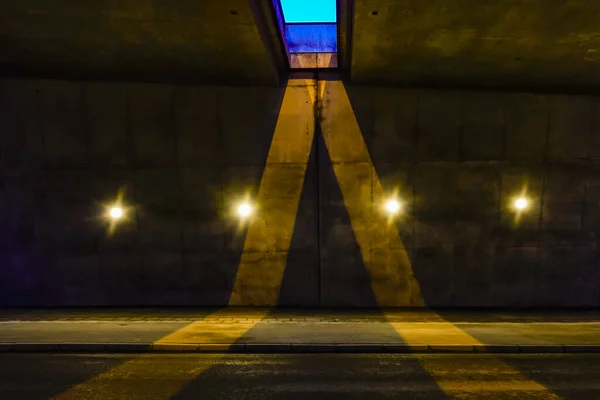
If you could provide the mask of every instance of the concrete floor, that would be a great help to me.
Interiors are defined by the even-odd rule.
[[[233,355],[213,354],[209,355],[97,355],[0,355],[0,399],[134,399],[155,400],[178,399],[307,399],[388,399],[392,398],[413,399],[600,399],[600,355],[521,355],[497,357],[490,355]]]

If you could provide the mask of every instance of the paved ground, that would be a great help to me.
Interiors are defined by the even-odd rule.
[[[381,322],[436,322],[441,318],[453,322],[548,322],[600,322],[600,310],[531,311],[507,311],[497,310],[493,311],[477,310],[438,310],[434,311],[421,309],[400,310],[396,309],[322,309],[306,308],[304,309],[269,309],[262,321],[267,322],[288,323],[315,322],[338,322],[342,321],[362,323]],[[234,307],[226,309],[227,315],[214,315],[218,311],[223,311],[223,308],[204,308],[200,309],[186,308],[164,309],[138,308],[72,308],[28,309],[8,308],[0,309],[0,321],[133,321],[142,322],[146,321],[165,322],[191,322],[197,320],[242,321],[263,310],[259,308],[243,308]]]
[[[0,354],[0,399],[126,399],[131,400],[204,399],[357,399],[560,399],[600,399],[600,355],[516,355],[499,357],[491,355],[431,355],[351,354],[305,355],[300,354],[260,355],[205,354],[199,355],[80,355]]]
[[[169,345],[207,345],[222,344],[225,352],[231,344],[370,344],[450,346],[513,345],[529,346],[536,345],[600,345],[600,312],[545,313],[489,313],[380,310],[362,311],[284,310],[226,308],[210,310],[7,310],[0,312],[0,343],[148,343],[157,347]]]

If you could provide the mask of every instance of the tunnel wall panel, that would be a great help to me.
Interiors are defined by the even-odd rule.
[[[7,79],[0,82],[0,306],[207,306],[228,305],[242,256],[256,272],[256,279],[241,290],[262,290],[261,272],[285,263],[277,304],[288,306],[315,306],[550,307],[596,307],[600,305],[600,266],[598,244],[600,233],[600,100],[592,96],[345,87],[351,107],[341,106],[337,96],[323,97],[307,113],[297,108],[281,110],[285,89],[220,87]],[[268,205],[283,204],[302,187],[293,234],[288,244],[276,223],[266,228],[275,232],[263,243],[246,243],[247,227],[232,213],[237,201],[245,196],[255,199],[264,176],[260,213],[273,213],[277,222],[288,210]],[[395,275],[400,293],[388,304],[379,304],[368,268],[394,269],[399,259],[410,260]],[[394,192],[402,202],[403,214],[391,222],[401,242],[381,237],[375,229],[383,200]],[[127,221],[110,232],[102,214],[120,192],[128,206]],[[307,134],[293,141],[273,139],[275,128],[307,130]],[[511,203],[525,189],[531,208],[517,217]],[[349,195],[366,203],[361,213],[348,213]],[[365,142],[354,144],[346,133],[357,126]],[[293,88],[301,91],[315,84],[308,81]],[[308,133],[314,124],[314,140]]]

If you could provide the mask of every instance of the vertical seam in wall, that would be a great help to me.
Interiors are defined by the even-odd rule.
[[[42,147],[42,167],[41,169],[44,173],[48,165],[47,144],[45,128],[46,124],[43,123],[43,112],[41,104],[41,90],[35,89],[34,101],[36,129],[40,138]],[[36,235],[38,232],[38,224],[48,201],[46,187],[41,191],[43,192],[42,201],[42,212],[40,212],[40,208],[36,207],[37,212],[36,213],[35,223],[36,227]],[[47,253],[48,263],[53,263],[56,259],[56,250],[54,240],[52,240]],[[34,183],[35,197],[39,192],[40,176],[36,174]],[[21,110],[19,114],[21,120],[21,124],[23,124],[22,118],[24,117]],[[47,224],[47,220],[43,222]]]
[[[43,168],[47,167],[48,163],[47,146],[46,133],[44,127],[42,115],[43,111],[40,102],[40,96],[41,90],[36,89],[34,99],[35,97],[36,119],[36,124],[39,131],[39,135],[42,143],[42,162]]]
[[[88,115],[87,110],[88,107],[87,102],[86,87],[85,83],[80,83],[80,103],[81,107],[80,112],[80,127],[83,137],[86,158],[86,162],[84,164],[84,168],[86,167],[91,168],[94,172],[95,168],[94,162],[90,162],[92,153],[90,136],[88,127],[89,127]],[[96,255],[99,255],[100,242],[95,234],[92,240],[94,249]]]
[[[136,181],[136,175],[139,167],[135,161],[135,156],[131,110],[130,86],[125,85],[126,111],[126,132],[129,144],[128,148],[129,154],[129,158],[134,160],[134,165],[130,172],[132,174],[129,178],[131,179],[133,188],[132,192],[133,202],[135,205],[134,214],[137,227],[136,231],[137,235],[137,253],[139,257],[138,265],[140,269],[140,279],[143,275],[144,263],[144,252],[141,241],[141,229],[139,209],[138,195]]]
[[[544,146],[544,150],[542,158],[543,165],[545,171],[546,164],[548,160],[549,142],[550,131],[552,123],[552,112],[554,107],[553,106],[554,103],[551,98],[548,99],[549,105],[547,113],[546,132]]]
[[[546,132],[543,157],[542,162],[542,184],[540,200],[540,214],[538,224],[538,240],[536,246],[536,250],[537,256],[535,260],[532,283],[531,301],[531,305],[535,306],[537,279],[542,254],[541,249],[540,236],[542,231],[544,210],[545,197],[547,177],[547,164],[549,141],[550,129],[552,121],[552,111],[553,107],[551,102],[548,110],[546,128]]]
[[[415,90],[415,155],[413,159],[413,177],[412,181],[413,193],[413,208],[412,212],[413,216],[413,239],[411,252],[409,258],[411,266],[411,284],[409,285],[410,295],[410,299],[409,303],[411,307],[418,305],[422,305],[423,301],[415,301],[415,296],[423,297],[422,293],[418,290],[416,294],[411,291],[415,287],[414,282],[419,284],[415,273],[417,257],[416,258],[417,250],[417,186],[419,171],[419,135],[421,128],[419,121],[421,110],[421,96]]]
[[[451,269],[451,276],[449,302],[451,305],[455,301],[456,295],[456,251],[458,246],[467,247],[462,245],[462,243],[458,244],[456,240],[457,228],[457,213],[458,187],[455,183],[452,197],[453,206],[452,211],[453,233],[453,242],[451,248],[452,252]],[[464,157],[463,150],[464,120],[464,112],[465,104],[464,93],[460,93],[458,97],[459,98],[458,111],[458,124],[456,128],[457,133],[457,145],[458,143],[457,159],[453,162],[451,159],[453,178],[456,182],[457,166],[459,166],[462,174],[463,170],[463,161]]]
[[[591,159],[591,145],[593,135],[594,119],[595,100],[594,97],[591,97],[590,104],[591,102],[589,112],[590,116],[589,127],[588,136],[586,146],[586,158],[589,162]]]
[[[413,135],[414,135],[414,155],[413,159],[415,163],[418,162],[419,157],[418,156],[419,137],[419,133],[420,125],[419,127],[420,98],[419,94],[415,92],[415,127]]]
[[[459,96],[459,110],[458,115],[459,119],[457,128],[458,155],[457,155],[459,163],[463,161],[464,157],[463,150],[463,146],[464,124],[464,109],[465,105],[464,104],[465,100],[462,93]]]
[[[83,82],[80,87],[80,97],[81,109],[80,122],[83,135],[85,150],[87,164],[91,159],[91,154],[92,152],[91,147],[91,143],[88,126],[87,100],[86,91],[86,86]]]
[[[502,122],[501,123],[501,142],[502,140],[501,147],[502,145],[501,151],[502,151],[501,155],[501,159],[505,161],[507,160],[507,121],[506,114],[505,103],[503,103],[503,107],[501,113]]]
[[[506,120],[506,111],[504,105],[504,101],[502,104],[500,119],[501,117],[501,126],[500,131],[501,137],[501,157],[500,161],[496,164],[495,171],[496,177],[498,184],[499,192],[498,190],[497,204],[496,225],[499,226],[501,225],[502,211],[503,203],[502,205],[503,195],[502,197],[503,189],[503,182],[501,170],[500,168],[505,168],[506,164]],[[503,166],[499,168],[499,166]]]
[[[373,90],[367,92],[369,96],[369,127],[367,132],[363,132],[360,128],[359,121],[354,109],[351,110],[356,119],[356,123],[364,141],[370,163],[370,172],[369,176],[370,182],[370,199],[369,226],[372,228],[374,221],[373,222],[374,208],[374,177],[377,173],[375,167],[375,161],[369,152],[369,148],[365,136],[371,140],[375,132],[375,94]],[[371,231],[368,236],[369,242],[369,264],[373,258],[373,248],[372,235]],[[346,88],[344,88],[351,107],[353,107]],[[380,181],[380,186],[385,194],[385,189]],[[368,264],[366,264],[363,257],[363,263],[366,269]],[[350,219],[351,227],[352,225],[352,220]]]
[[[587,174],[584,182],[583,193],[583,197],[581,207],[581,214],[580,223],[581,231],[585,236],[585,230],[584,225],[585,217],[587,206],[586,207],[587,199],[588,183],[588,179]]]
[[[321,230],[322,226],[321,215],[321,192],[320,169],[321,145],[320,147],[322,133],[321,124],[321,119],[322,115],[321,110],[322,105],[320,99],[320,92],[319,87],[320,83],[318,74],[316,75],[315,84],[315,102],[313,106],[314,126],[313,144],[314,148],[310,150],[315,152],[315,160],[317,195],[317,292],[317,304],[322,306],[322,290],[321,239]],[[325,85],[325,91],[327,88],[325,83]]]
[[[598,108],[600,112],[599,102],[597,98],[594,98],[592,106],[591,115],[592,113],[590,124],[590,134],[589,141],[590,141],[589,145],[590,149],[588,155],[588,157],[590,165],[592,165],[592,160],[595,158],[592,156],[591,149],[592,145],[593,147],[593,142],[594,134],[596,126],[596,109]]]
[[[588,155],[588,164],[591,169],[594,165],[591,150],[593,143],[594,134],[596,125],[596,112],[595,112],[598,107],[598,99],[593,96],[591,112],[590,126],[589,145],[590,149]],[[586,190],[584,200],[584,210],[587,214],[587,193],[589,185],[589,174],[586,178]],[[600,287],[597,287],[597,299],[596,306],[600,306]]]
[[[220,112],[221,100],[221,95],[220,91],[217,87],[213,87],[214,93],[213,91],[215,106],[216,129],[217,139],[217,152],[223,156],[219,158],[218,166],[219,168],[219,183],[220,187],[219,204],[219,208],[221,231],[221,237],[222,251],[226,252],[227,245],[226,234],[224,195],[224,181],[225,175],[223,169],[224,169],[224,165],[222,161],[225,154],[223,136],[222,117]],[[234,286],[234,282],[227,282],[228,286],[233,290]]]
[[[594,110],[595,108],[595,101],[593,97],[591,101],[590,114],[589,131],[588,133],[587,146],[586,162],[587,166],[586,171],[588,171],[592,165],[591,155],[591,151],[595,118]],[[583,198],[582,204],[581,217],[581,229],[583,232],[585,228],[584,221],[586,220],[587,208],[587,196],[589,181],[589,174],[586,174],[585,179]]]
[[[124,85],[125,89],[124,91],[125,97],[125,118],[127,141],[127,145],[126,149],[128,162],[127,164],[133,169],[135,162],[135,155],[133,141],[134,141],[133,137],[132,128],[131,109],[129,91],[128,85]],[[135,186],[134,188],[135,192]]]
[[[454,182],[451,202],[452,200],[452,244],[449,246],[452,251],[451,268],[450,292],[448,297],[448,301],[451,305],[455,299],[456,285],[455,279],[456,267],[455,269],[456,259],[456,249],[458,245],[456,238],[458,228],[457,225],[457,213],[458,187],[456,182],[458,169],[463,173],[463,146],[462,141],[463,137],[464,107],[464,93],[460,93],[458,97],[459,101],[458,106],[458,124],[453,128],[456,129],[457,149],[457,158],[446,160],[450,165],[452,176]]]
[[[595,97],[593,101],[591,113],[592,113],[591,121],[590,144],[590,148],[593,142],[594,134],[596,126],[596,110],[599,109],[599,104],[598,98]],[[598,296],[596,306],[600,306],[600,284],[597,288],[598,291],[597,296]],[[591,168],[594,165],[592,155],[590,149],[589,157],[589,164]],[[586,180],[586,197],[584,200],[587,204],[587,187],[589,183],[589,174]],[[600,270],[598,273],[600,274]]]
[[[22,181],[24,173],[25,173],[27,185],[27,191],[33,201],[33,208],[32,212],[33,216],[33,232],[34,238],[36,237],[37,213],[39,208],[36,204],[37,200],[35,196],[36,192],[33,178],[31,172],[31,165],[26,163],[25,168],[19,159],[17,168],[11,168],[12,173],[16,169],[18,173],[19,180]],[[13,117],[16,122],[16,133],[24,143],[21,143],[25,146],[28,143],[25,135],[25,126],[22,117],[22,107],[18,107]],[[9,212],[12,213],[14,209],[15,200],[14,196],[8,196],[8,191],[4,194]],[[0,148],[0,163],[6,154],[7,148]],[[6,171],[2,170],[0,173],[0,187],[2,186],[3,178],[7,177]],[[2,147],[6,143],[1,143],[0,147]]]
[[[354,109],[351,110],[356,119],[357,126],[363,138],[370,163],[370,172],[369,176],[370,182],[370,195],[369,206],[370,204],[369,221],[370,231],[368,237],[369,248],[368,261],[365,262],[363,255],[363,264],[367,274],[372,292],[375,300],[377,306],[377,294],[373,288],[373,279],[368,270],[370,263],[372,266],[372,261],[374,257],[373,250],[374,245],[373,240],[373,230],[375,209],[374,204],[374,196],[375,176],[379,181],[379,185],[385,197],[386,189],[383,182],[379,178],[375,165],[375,160],[369,149],[369,144],[372,144],[373,137],[375,134],[375,110],[376,94],[372,88],[367,92],[369,96],[369,124],[367,132],[363,132],[359,123],[359,118]],[[352,102],[348,93],[349,104],[352,108]],[[350,223],[352,227],[352,220],[350,217]],[[355,233],[355,241],[358,243]],[[394,128],[396,123],[394,119]]]
[[[451,306],[456,306],[457,296],[457,278],[456,274],[457,268],[457,249],[462,248],[466,258],[468,246],[462,241],[458,244],[456,240],[457,226],[457,212],[458,186],[456,182],[457,175],[452,175],[455,182],[453,196],[453,214],[452,219],[454,226],[453,242],[451,248],[452,252],[451,259],[451,269],[450,292],[448,297],[448,301]],[[449,162],[452,164],[453,174],[456,174],[458,165],[461,174],[464,173],[464,166],[469,164],[465,162],[465,154],[463,141],[465,140],[465,114],[466,102],[471,99],[465,99],[465,93],[459,93],[458,113],[457,138],[458,148],[457,159]]]
[[[418,94],[419,93],[415,93],[415,117],[414,134],[415,151],[414,156],[412,160],[411,175],[412,197],[413,204],[411,212],[412,216],[412,239],[411,248],[415,249],[416,245],[416,213],[417,207],[416,184],[418,169],[418,162],[417,160],[418,154],[417,150],[419,137],[418,138],[419,128],[420,98]]]
[[[178,201],[178,209],[177,213],[178,217],[180,248],[179,254],[180,256],[180,270],[184,271],[184,228],[183,223],[184,219],[183,210],[183,191],[181,167],[179,156],[179,145],[180,125],[176,122],[177,119],[175,113],[175,105],[181,86],[172,87],[170,106],[170,112],[171,126],[173,134],[174,167],[176,176],[177,187],[179,192]]]
[[[415,118],[414,141],[415,145],[414,150],[412,173],[412,193],[413,199],[412,222],[412,248],[407,253],[411,266],[411,275],[409,285],[409,306],[412,307],[418,305],[413,302],[414,298],[413,295],[418,295],[421,293],[411,293],[414,286],[413,282],[417,281],[415,274],[415,258],[417,243],[417,186],[419,158],[418,145],[419,147],[419,135],[420,127],[419,123],[420,107],[420,98],[419,93],[415,91]]]
[[[411,272],[413,276],[412,280],[416,279],[414,272],[415,269],[414,264],[416,249],[418,244],[417,235],[417,192],[418,178],[419,174],[420,156],[419,152],[420,132],[420,97],[419,92],[415,91],[415,130],[414,134],[415,152],[413,160],[413,180],[412,184],[413,192],[413,241],[412,245],[414,253],[412,254],[411,263],[412,265]],[[411,294],[411,303],[412,301],[412,292]]]
[[[502,162],[504,168],[502,170],[496,169],[497,178],[499,183],[499,189],[497,201],[498,201],[498,205],[496,219],[496,225],[500,227],[502,226],[503,194],[503,190],[504,184],[502,171],[506,168],[507,156],[507,117],[506,104],[504,101],[502,104],[503,106],[501,110],[501,144],[502,148],[501,157]],[[494,261],[494,270],[493,272],[495,277],[496,271],[496,262]],[[496,255],[496,247],[494,247],[494,259],[495,261]],[[494,301],[494,293],[492,290],[492,301]]]
[[[498,285],[496,280],[498,273],[498,259],[499,255],[498,248],[500,247],[504,248],[504,252],[503,256],[505,256],[506,252],[507,245],[500,246],[496,243],[493,244],[492,263],[492,286],[490,289],[490,294],[491,304],[493,305],[497,304],[496,301],[496,297],[498,293]],[[497,178],[499,183],[498,202],[497,226],[502,228],[502,219],[503,197],[503,182],[504,184],[503,176],[504,176],[502,172],[496,170]]]
[[[548,155],[549,139],[552,120],[552,106],[551,104],[548,111],[545,136],[544,149],[542,161],[542,187],[540,199],[540,215],[539,219],[538,228],[539,232],[541,232],[543,225],[543,211],[545,196],[546,184],[548,169]],[[538,242],[538,248],[539,246],[539,240]]]
[[[536,244],[536,255],[533,274],[532,288],[531,299],[531,305],[535,306],[536,291],[537,285],[537,279],[539,266],[541,262],[541,256],[542,256],[540,239],[539,238],[541,234],[542,230],[543,218],[543,210],[545,197],[546,185],[546,175],[544,170],[542,177],[542,184],[540,200],[540,214],[538,226],[538,240]]]
[[[502,172],[498,170],[495,171],[496,175],[496,179],[498,180],[498,188],[499,188],[497,200],[498,203],[496,219],[496,225],[500,227],[502,226],[502,220],[503,198],[503,189],[504,185],[503,176]],[[494,251],[495,253],[495,248]]]

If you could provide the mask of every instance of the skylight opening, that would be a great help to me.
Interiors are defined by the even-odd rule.
[[[336,0],[280,0],[284,17],[286,23],[337,23],[337,9]]]
[[[289,57],[290,65],[292,69],[313,68],[337,68],[337,44],[338,40],[337,17],[337,0],[274,0],[276,8],[280,11],[278,15],[283,37]]]

